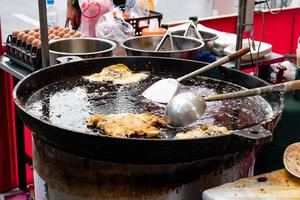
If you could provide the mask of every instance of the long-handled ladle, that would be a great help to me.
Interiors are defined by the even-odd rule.
[[[190,124],[196,121],[201,118],[205,111],[206,107],[206,102],[213,101],[217,101],[233,99],[252,96],[268,93],[298,90],[300,89],[300,80],[295,80],[297,81],[292,81],[284,83],[272,85],[256,88],[244,90],[236,92],[214,95],[215,96],[204,97],[199,94],[192,92],[187,92],[181,93],[173,97],[169,102],[166,107],[164,116],[170,125],[175,126],[185,126]]]

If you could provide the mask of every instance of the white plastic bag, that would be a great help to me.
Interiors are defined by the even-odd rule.
[[[131,24],[130,24],[126,22],[122,19],[118,17],[113,17],[113,14],[110,12],[100,17],[96,25],[96,37],[101,38],[109,39],[117,42],[120,43],[129,38],[134,36],[134,30]]]
[[[98,20],[100,16],[101,16],[112,10],[113,6],[113,3],[109,0],[79,0],[79,4],[82,12],[81,19],[81,25],[80,30],[83,36],[88,37],[95,37],[95,27]]]

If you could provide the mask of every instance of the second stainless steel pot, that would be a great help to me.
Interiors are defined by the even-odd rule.
[[[148,56],[165,57],[169,57],[187,59],[195,59],[197,54],[202,48],[205,43],[197,39],[192,38],[188,38],[181,36],[172,36],[174,44],[174,48],[172,51],[171,48],[170,40],[168,37],[162,45],[159,52],[155,50],[161,41],[163,36],[143,36],[131,38],[123,42],[122,46],[124,47],[128,56]]]
[[[204,51],[202,50],[208,50],[208,51],[212,50],[213,47],[215,43],[215,40],[219,37],[216,34],[208,32],[203,31],[199,31],[199,32],[201,35],[203,39],[203,41],[205,44],[205,46],[200,50]],[[173,31],[172,34],[176,35],[183,36],[185,32],[185,30],[176,30],[178,31]]]
[[[112,56],[113,54],[113,50],[117,47],[116,43],[113,42],[109,40],[96,38],[65,38],[67,39],[63,39],[52,41],[49,44],[50,56],[50,65],[53,65],[58,63],[57,58],[61,57],[70,56],[78,56],[82,58],[86,58],[103,57]]]

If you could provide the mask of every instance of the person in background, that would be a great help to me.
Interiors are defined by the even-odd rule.
[[[67,21],[71,23],[72,29],[77,30],[80,24],[80,20],[81,14],[80,8],[78,2],[78,0],[67,0],[67,12],[66,17]]]
[[[67,10],[66,19],[71,23],[72,29],[77,30],[80,24],[81,11],[80,8],[78,1],[79,0],[67,0]],[[126,3],[126,0],[115,0],[112,2],[116,5],[121,5]]]

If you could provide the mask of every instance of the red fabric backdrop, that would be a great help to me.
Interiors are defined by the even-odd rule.
[[[275,15],[268,12],[264,12],[264,32],[263,36],[262,41],[269,43],[273,45],[273,51],[277,53],[284,54],[295,54],[297,46],[298,37],[300,36],[300,22],[299,24],[300,16],[300,7],[290,9],[286,9]],[[203,20],[198,21],[203,25],[220,31],[232,33],[236,33],[237,16],[229,16],[227,17]],[[256,13],[254,19],[254,36],[255,40],[259,40],[260,36],[262,19],[262,14]]]
[[[6,73],[0,70],[0,98],[1,96],[0,103],[0,192],[6,191],[17,186],[17,167],[16,144],[16,140],[14,128],[14,116],[12,115],[13,111],[13,102],[11,92],[13,88],[12,82],[12,78]]]

